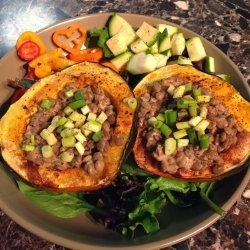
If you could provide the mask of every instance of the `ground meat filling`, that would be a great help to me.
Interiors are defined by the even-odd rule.
[[[229,114],[226,107],[219,103],[219,101],[212,96],[208,89],[201,89],[202,95],[206,95],[210,97],[210,102],[199,102],[198,113],[203,107],[207,110],[206,121],[208,124],[204,133],[209,137],[209,146],[206,148],[201,148],[198,143],[194,144],[189,141],[188,145],[182,146],[177,146],[175,151],[171,154],[166,154],[165,149],[166,138],[173,137],[173,133],[177,131],[176,123],[189,121],[191,118],[187,108],[182,108],[177,106],[178,100],[184,98],[173,98],[173,94],[170,90],[174,87],[176,89],[180,86],[186,84],[175,78],[170,78],[161,81],[155,82],[150,89],[150,92],[141,96],[141,107],[139,113],[139,126],[144,128],[143,133],[143,137],[147,149],[153,158],[160,162],[160,167],[162,171],[172,174],[176,174],[183,175],[188,172],[192,171],[201,170],[207,167],[216,166],[211,169],[215,174],[223,170],[220,154],[228,149],[237,142],[237,133],[242,131],[242,128],[237,125],[233,116]],[[170,135],[166,136],[161,132],[159,128],[154,127],[150,122],[161,113],[167,112],[165,110],[173,110],[177,112],[178,116],[177,116],[175,125],[168,125],[172,131]],[[198,85],[194,83],[191,90],[184,93],[184,97],[191,98],[191,93],[194,88],[198,88]],[[190,135],[186,135],[181,139],[188,139]]]
[[[58,94],[58,99],[48,100],[50,107],[46,108],[40,106],[37,112],[31,117],[24,136],[23,145],[27,160],[37,165],[46,164],[53,169],[62,170],[70,168],[85,168],[88,174],[92,175],[103,171],[104,165],[103,157],[108,148],[113,132],[116,120],[116,113],[109,97],[101,87],[96,84],[92,84],[82,89],[78,89],[73,85],[68,85]],[[77,92],[83,93],[84,106],[73,110],[68,108],[70,104],[77,101],[75,94]],[[51,142],[42,136],[43,130],[52,132],[55,141]],[[100,131],[87,127],[94,120],[93,124],[97,126]],[[65,137],[70,138],[71,143],[65,146],[63,141]],[[68,125],[58,125],[64,123],[59,118],[66,118]],[[71,119],[73,113],[80,117],[79,120]],[[49,147],[49,154],[43,152],[47,148],[43,146]],[[69,137],[65,136],[63,131],[67,132]],[[65,109],[69,109],[66,113]]]

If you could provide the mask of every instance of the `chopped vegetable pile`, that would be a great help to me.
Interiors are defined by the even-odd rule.
[[[156,117],[151,117],[149,120],[149,124],[156,129],[160,130],[161,133],[166,137],[165,144],[165,154],[168,155],[175,153],[177,146],[178,148],[187,146],[190,144],[194,145],[199,144],[201,149],[207,149],[209,146],[209,137],[204,133],[209,125],[209,121],[205,119],[208,111],[206,106],[199,106],[199,104],[204,103],[209,103],[211,96],[202,94],[202,90],[198,88],[193,88],[191,83],[187,83],[176,88],[172,85],[169,86],[167,91],[171,95],[173,99],[173,103],[176,103],[176,109],[167,109],[163,112],[159,113]]]

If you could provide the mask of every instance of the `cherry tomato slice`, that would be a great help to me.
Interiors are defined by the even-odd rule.
[[[31,41],[26,41],[19,47],[18,52],[18,56],[22,59],[27,61],[31,61],[32,60],[40,55],[40,47],[35,43]]]

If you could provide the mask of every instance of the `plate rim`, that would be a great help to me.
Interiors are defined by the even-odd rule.
[[[13,208],[10,208],[5,205],[1,198],[1,193],[0,196],[0,208],[13,220],[18,224],[30,232],[44,239],[66,247],[77,249],[81,249],[90,247],[94,246],[96,250],[105,250],[113,248],[117,248],[117,246],[106,245],[106,246],[99,245],[95,245],[88,243],[77,241],[71,239],[67,239],[60,235],[50,233],[50,232],[40,228],[35,222],[26,221],[21,215],[17,214]],[[162,240],[146,243],[138,245],[124,246],[119,246],[123,249],[146,249],[153,249],[161,247],[166,247],[180,242],[192,237],[200,232],[204,230],[213,224],[222,217],[214,213],[197,225],[181,233]],[[238,77],[240,77],[247,90],[249,97],[250,95],[250,89],[245,78],[239,69],[233,61],[218,48],[213,44],[205,38],[201,36],[193,31],[175,23],[167,21],[157,17],[144,15],[134,13],[130,13],[116,12],[120,15],[125,17],[132,16],[138,18],[149,18],[155,21],[159,22],[159,21],[173,25],[179,27],[183,30],[193,33],[212,45],[215,50],[221,57],[225,58],[236,71]],[[83,20],[93,17],[109,16],[114,13],[108,12],[104,12],[102,13],[97,13],[68,18],[61,21],[56,22],[43,28],[38,30],[37,33],[39,34],[48,30],[56,27],[60,25],[74,22],[78,20]],[[240,184],[235,191],[222,207],[223,209],[227,211],[231,208],[241,195],[248,183],[250,178],[250,169],[249,167]],[[1,58],[0,63],[0,69],[2,64],[4,64],[5,58],[9,57],[11,51],[15,50],[15,47],[13,47]]]

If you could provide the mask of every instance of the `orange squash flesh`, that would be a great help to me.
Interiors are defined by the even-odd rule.
[[[223,172],[214,173],[211,166],[199,171],[189,170],[184,174],[182,176],[169,174],[160,170],[160,163],[153,158],[149,153],[146,148],[145,142],[142,135],[144,127],[138,127],[135,144],[133,150],[137,164],[143,169],[154,174],[174,179],[180,179],[188,181],[210,181],[220,179],[233,173],[238,170],[247,160],[250,154],[250,103],[244,99],[236,89],[225,81],[217,77],[203,73],[190,66],[171,65],[162,68],[148,75],[138,84],[134,90],[134,93],[139,103],[139,97],[148,92],[150,87],[154,82],[172,77],[175,77],[184,82],[198,82],[199,87],[206,88],[210,90],[213,95],[222,105],[226,106],[230,114],[234,115],[237,124],[243,128],[243,131],[237,134],[237,142],[226,151],[221,153],[220,155],[223,160]]]
[[[74,65],[55,74],[42,79],[35,83],[17,102],[13,104],[2,118],[0,122],[0,138],[1,152],[2,156],[6,162],[19,176],[30,184],[40,188],[56,191],[82,191],[99,189],[109,184],[115,178],[124,159],[129,141],[135,115],[135,111],[126,105],[123,101],[127,97],[135,97],[126,82],[116,73],[112,70],[96,63],[86,62]],[[30,118],[36,112],[41,101],[47,98],[53,99],[57,98],[59,92],[69,83],[74,85],[78,88],[82,88],[88,85],[96,83],[108,94],[115,108],[117,116],[114,132],[110,142],[110,146],[108,150],[104,155],[104,160],[105,166],[103,172],[93,175],[89,175],[84,168],[78,168],[62,170],[57,170],[50,168],[45,164],[38,166],[31,165],[25,158],[25,154],[20,146],[22,143],[24,134]],[[114,139],[117,134],[122,134],[125,142],[123,145],[117,146]],[[79,77],[85,80],[79,82]]]

